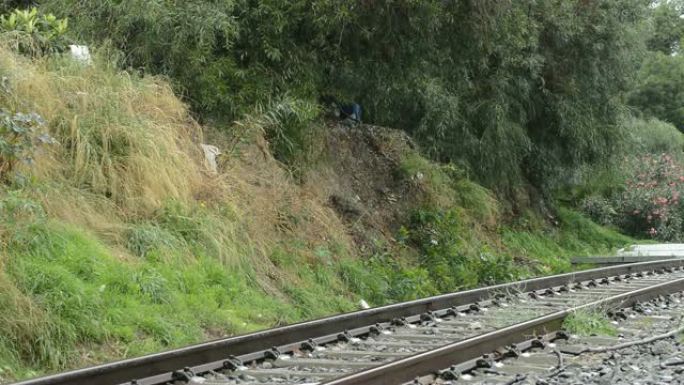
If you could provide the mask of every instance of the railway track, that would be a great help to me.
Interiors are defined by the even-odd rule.
[[[481,357],[461,362],[456,359],[453,365],[435,371],[405,384],[410,385],[451,385],[467,384],[471,385],[554,384],[607,384],[626,383],[649,384],[684,384],[684,352],[680,347],[681,342],[668,336],[674,331],[681,331],[684,312],[684,292],[661,296],[649,301],[611,313],[614,332],[601,335],[575,335],[562,331],[534,337],[513,346],[502,346]]]
[[[684,260],[667,260],[609,267],[488,287],[355,312],[220,340],[171,351],[22,382],[18,385],[107,384],[147,385],[184,384],[227,385],[310,384],[324,383],[332,385],[399,384],[478,358],[503,346],[524,342],[532,335],[545,335],[559,329],[565,317],[572,312],[585,307],[627,306],[659,296],[684,290]]]

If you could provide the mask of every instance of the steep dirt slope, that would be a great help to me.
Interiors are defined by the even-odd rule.
[[[399,228],[405,223],[408,211],[419,203],[416,194],[420,193],[410,182],[401,168],[403,158],[408,151],[413,151],[413,144],[403,132],[381,127],[366,125],[351,128],[333,123],[328,123],[328,134],[325,138],[325,160],[322,167],[310,173],[304,188],[316,191],[319,198],[326,201],[344,222],[349,232],[362,250],[371,246],[375,240],[391,241]]]

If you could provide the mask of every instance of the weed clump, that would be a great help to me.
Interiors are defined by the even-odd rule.
[[[583,310],[574,312],[565,319],[563,326],[569,332],[581,336],[617,336],[617,328],[611,323],[610,319],[601,312],[597,310]]]

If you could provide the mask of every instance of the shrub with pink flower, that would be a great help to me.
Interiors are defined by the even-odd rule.
[[[684,206],[681,199],[684,192],[684,168],[680,162],[670,154],[663,153],[658,155],[646,155],[625,159],[624,167],[632,177],[627,178],[622,189],[608,197],[590,197],[584,200],[583,205],[584,210],[596,220],[604,224],[614,225],[626,232],[636,236],[644,236],[665,241],[684,241]]]

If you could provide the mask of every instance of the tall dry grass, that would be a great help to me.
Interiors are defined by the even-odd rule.
[[[0,47],[0,71],[8,80],[10,92],[2,95],[3,103],[18,111],[36,111],[47,121],[50,132],[60,143],[34,167],[34,172],[52,180],[61,180],[73,186],[106,196],[130,213],[148,213],[160,207],[165,200],[171,199],[189,202],[202,183],[199,148],[192,140],[201,134],[198,125],[191,119],[185,106],[175,95],[167,83],[157,78],[136,76],[117,70],[106,57],[98,57],[94,66],[85,67],[67,58],[33,61],[15,54],[9,49]]]
[[[204,135],[202,128],[192,119],[185,104],[176,97],[168,82],[163,79],[133,74],[117,69],[115,62],[104,52],[96,53],[93,65],[84,66],[66,57],[54,57],[36,60],[20,56],[9,48],[0,46],[0,75],[8,79],[10,92],[0,94],[0,104],[19,111],[35,111],[47,121],[50,134],[58,140],[58,145],[43,149],[30,171],[39,180],[41,200],[51,215],[67,222],[94,230],[116,247],[126,243],[125,235],[132,223],[165,221],[176,226],[191,226],[204,245],[223,262],[235,266],[246,262],[260,270],[274,270],[268,258],[274,248],[290,243],[294,237],[306,245],[300,252],[313,259],[315,245],[330,243],[352,245],[343,224],[322,198],[314,196],[298,186],[289,171],[274,158],[265,137],[265,125],[270,111],[261,111],[230,128],[211,129],[211,139],[225,154],[218,175],[209,175],[203,166],[200,145]],[[236,143],[227,132],[240,133],[241,139]],[[169,204],[177,208],[169,212]]]

